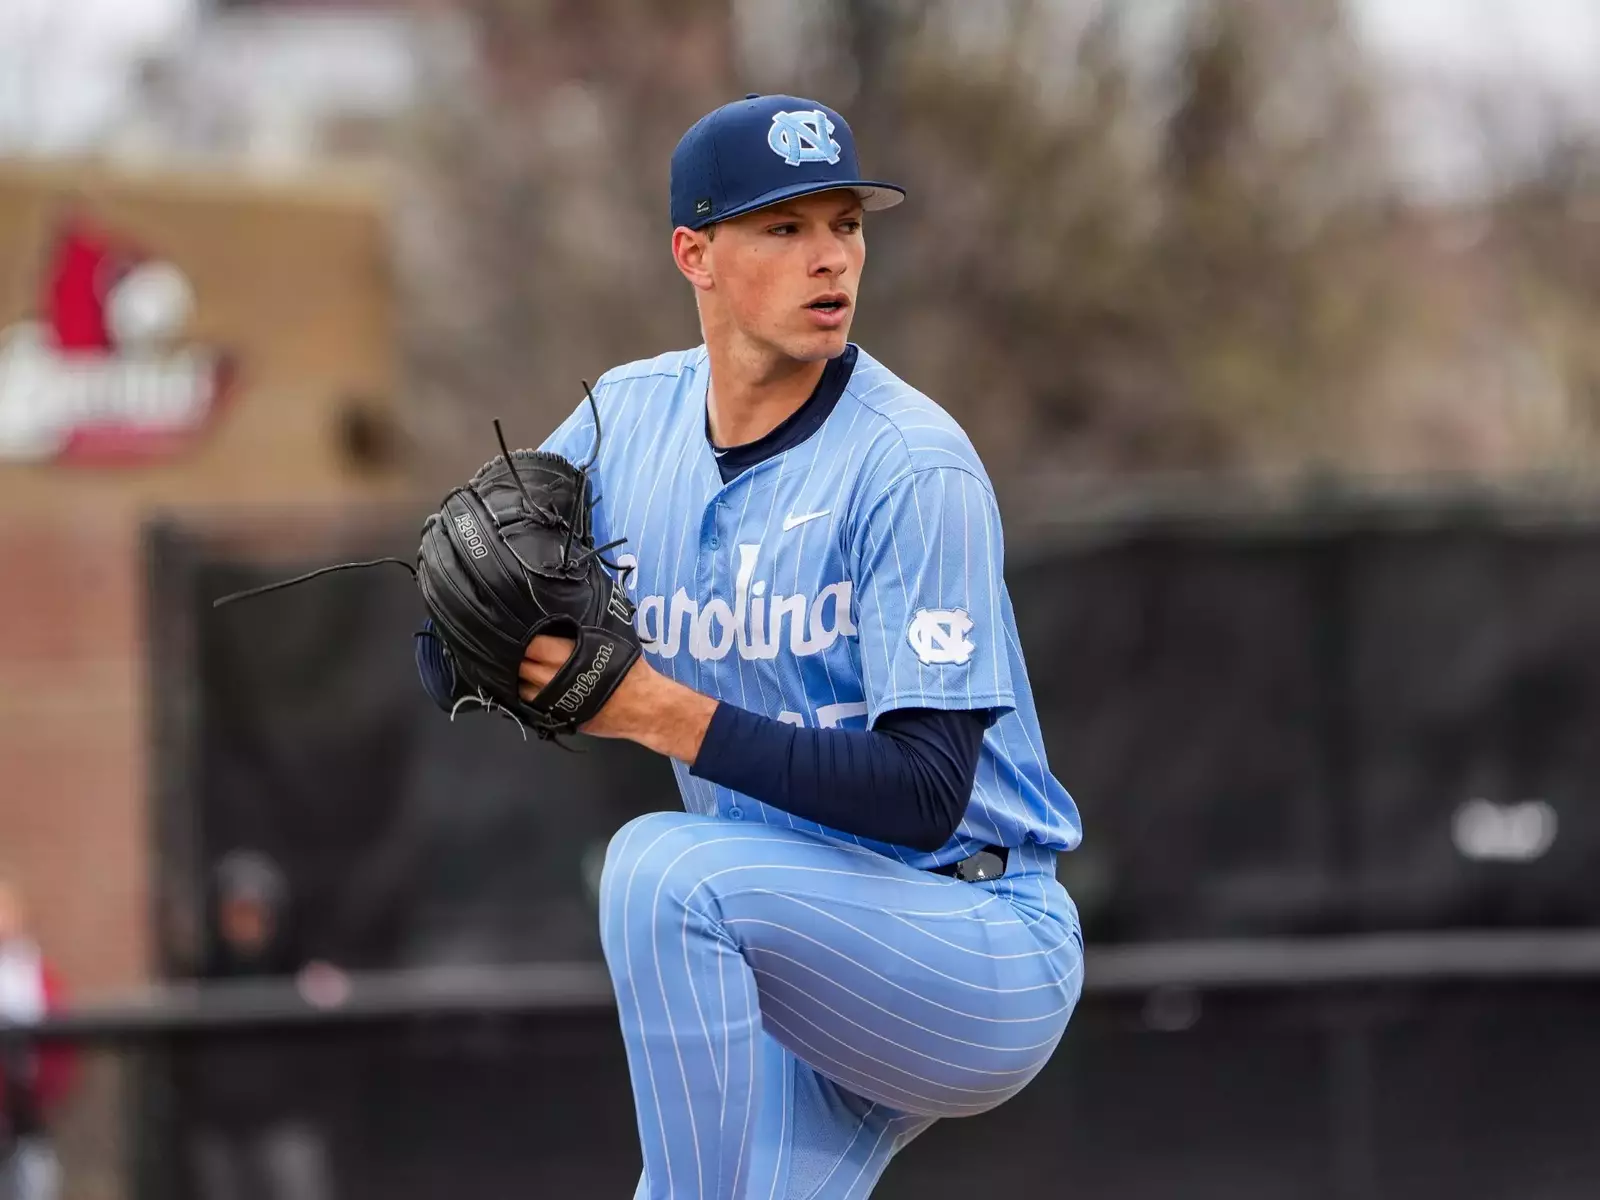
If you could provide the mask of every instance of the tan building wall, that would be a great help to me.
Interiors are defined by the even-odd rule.
[[[69,210],[178,268],[191,284],[195,305],[183,337],[228,351],[238,362],[238,387],[206,429],[171,456],[131,466],[0,459],[0,872],[15,876],[32,899],[41,936],[79,996],[140,981],[150,967],[150,825],[146,807],[147,753],[140,524],[156,510],[306,503],[331,510],[403,494],[404,481],[396,461],[365,462],[351,452],[345,416],[352,400],[386,420],[394,390],[391,298],[382,207],[373,194],[356,189],[317,192],[261,187],[222,179],[127,176],[75,170],[2,166],[0,170],[0,332],[41,311],[40,294],[50,276],[52,239]]]

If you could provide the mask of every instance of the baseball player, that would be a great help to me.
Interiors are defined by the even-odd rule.
[[[936,1119],[985,1112],[1018,1092],[1049,1060],[1081,992],[1082,941],[1075,907],[1055,876],[1056,855],[1081,841],[1077,807],[1048,767],[1002,570],[1002,531],[992,486],[966,435],[941,408],[848,340],[865,258],[863,212],[898,204],[902,188],[861,178],[851,131],[840,114],[810,99],[753,95],[710,112],[682,137],[671,163],[672,256],[696,297],[705,344],[611,370],[544,447],[574,461],[592,453],[595,542],[626,541],[619,558],[643,652],[584,731],[634,741],[671,758],[687,812],[647,814],[621,829],[610,844],[601,887],[602,935],[626,1044],[644,1163],[638,1198],[866,1197],[891,1157]],[[535,697],[575,653],[572,640],[534,637],[520,669],[524,699]]]

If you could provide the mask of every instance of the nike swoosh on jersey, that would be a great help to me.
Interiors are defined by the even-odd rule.
[[[823,510],[797,516],[793,514],[786,516],[782,524],[782,530],[786,532],[812,521],[828,515],[831,510]]]

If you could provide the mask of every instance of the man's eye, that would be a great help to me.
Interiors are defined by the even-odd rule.
[[[769,232],[777,235],[786,236],[797,232],[797,226],[792,223],[779,224],[769,228]]]
[[[859,232],[861,228],[861,222],[856,219],[849,219],[840,223],[840,230],[846,233],[851,234]]]

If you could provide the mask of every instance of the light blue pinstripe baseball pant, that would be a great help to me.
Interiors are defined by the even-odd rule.
[[[1082,946],[1076,911],[1054,875],[1054,855],[1031,847],[1015,852],[1003,879],[972,885],[917,870],[850,844],[779,827],[676,812],[647,814],[627,824],[610,842],[601,889],[602,942],[614,985],[629,1063],[645,1168],[637,1193],[639,1200],[844,1200],[867,1196],[893,1155],[937,1118],[984,1112],[1018,1092],[1043,1066],[1063,1034],[1082,987]]]

